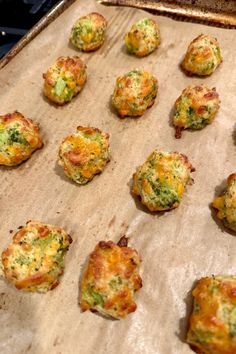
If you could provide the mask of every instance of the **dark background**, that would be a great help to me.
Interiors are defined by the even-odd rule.
[[[0,58],[4,56],[37,22],[55,5],[61,1],[59,0],[0,0]]]

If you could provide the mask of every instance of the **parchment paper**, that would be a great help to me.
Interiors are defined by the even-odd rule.
[[[190,354],[191,350],[185,342],[187,320],[191,306],[191,288],[198,278],[213,274],[236,274],[236,237],[226,231],[214,219],[209,204],[223,190],[225,177],[236,170],[235,133],[235,114],[236,75],[235,56],[236,40],[235,31],[179,22],[163,17],[156,18],[160,26],[162,41],[160,48],[150,56],[140,59],[127,55],[123,45],[123,36],[133,22],[148,15],[141,11],[126,8],[104,7],[92,1],[80,0],[74,4],[15,57],[0,73],[0,88],[1,114],[17,110],[40,123],[45,146],[34,154],[31,159],[16,168],[1,168],[0,211],[1,215],[0,248],[4,250],[13,236],[8,232],[30,219],[34,219],[64,227],[71,235],[74,241],[66,258],[65,272],[58,287],[45,295],[22,293],[0,280],[0,352],[5,354],[26,353],[75,354],[105,353],[114,354]],[[135,313],[120,321],[107,320],[91,312],[81,313],[78,304],[78,283],[85,260],[99,240],[117,240],[124,234],[130,237],[130,245],[139,250],[142,258],[141,274],[143,279],[143,287],[136,295],[138,307]],[[149,213],[130,193],[130,183],[133,172],[155,148],[185,153],[197,170],[194,174],[195,184],[189,186],[179,207],[175,210],[160,214]],[[81,187],[67,179],[57,164],[57,153],[60,142],[67,135],[73,133],[78,125],[98,127],[110,134],[112,159],[102,174],[86,185]],[[217,88],[222,102],[220,111],[214,123],[199,132],[184,132],[181,140],[176,140],[170,122],[171,113],[174,102],[184,88],[191,83],[203,83]],[[157,76],[159,83],[158,97],[153,107],[140,119],[119,119],[110,106],[110,99],[117,76],[134,68],[145,68]],[[57,108],[42,97],[42,74],[58,56],[79,54],[87,64],[88,81],[82,92],[68,105]],[[180,70],[179,64],[189,42],[201,32],[217,36],[223,50],[224,62],[211,77],[204,79],[186,77]],[[68,43],[70,28],[77,18],[92,11],[97,11],[105,15],[109,23],[107,40],[101,49],[91,54],[78,53]]]

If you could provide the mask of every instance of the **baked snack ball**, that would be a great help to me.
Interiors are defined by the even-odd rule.
[[[58,163],[62,166],[66,175],[77,183],[80,184],[85,184],[94,178],[94,176],[102,172],[106,165],[110,161],[109,144],[109,135],[96,128],[78,126],[75,134],[69,136],[64,139],[60,146],[59,153],[59,159]]]
[[[143,57],[148,55],[158,48],[160,44],[160,33],[159,28],[156,22],[149,18],[145,18],[140,20],[133,24],[130,31],[126,34],[125,38],[125,42],[127,50],[130,54],[133,54],[139,57]]]
[[[151,74],[149,72],[142,70],[132,70],[124,75],[117,78],[116,84],[112,98],[112,103],[118,113],[120,117],[130,116],[131,117],[136,117],[141,116],[145,113],[146,109],[152,106],[155,100],[156,94],[157,96],[158,84],[157,79]]]
[[[30,292],[46,292],[56,287],[59,283],[59,276],[63,273],[64,265],[64,258],[67,251],[72,240],[70,236],[62,229],[58,227],[36,221],[28,221],[24,227],[20,228],[18,232],[13,236],[13,241],[2,254],[1,259],[2,257],[3,272],[7,281],[13,284],[18,289]]]
[[[73,45],[80,50],[87,52],[94,51],[101,47],[104,42],[105,38],[105,34],[107,26],[107,22],[105,18],[101,14],[97,13],[91,13],[78,19],[73,26],[71,31],[70,40]]]
[[[0,165],[10,166],[14,166],[18,165],[29,158],[35,150],[42,148],[43,144],[39,131],[39,125],[28,118],[25,118],[20,112],[14,111],[16,112],[0,116]]]
[[[44,95],[50,100],[58,105],[62,105],[71,101],[73,97],[77,95],[82,89],[85,83],[87,78],[86,71],[86,66],[81,59],[77,55],[72,57],[59,57],[43,76],[44,80]]]
[[[182,93],[175,103],[175,108],[173,120],[173,124],[176,130],[175,138],[180,138],[183,129],[202,129],[213,121],[219,109],[220,105],[220,101],[219,96],[215,88],[210,89],[204,85],[191,85],[184,89]]]
[[[192,293],[194,300],[193,311],[190,318],[189,328],[187,337],[187,341],[198,354],[232,354],[236,353],[236,276],[213,276],[200,279]]]
[[[196,75],[203,76],[211,75],[222,61],[223,60],[220,47],[217,39],[209,35],[201,34],[191,42],[188,48],[182,63],[182,67],[187,73]]]
[[[232,173],[227,179],[227,187],[226,191],[224,195],[215,199],[213,202],[213,207],[218,210],[217,215],[217,217],[221,220],[225,226],[226,227],[236,232],[236,173]]]
[[[178,207],[182,198],[186,186],[191,180],[190,172],[194,171],[194,169],[186,156],[177,152],[172,152],[172,153],[156,150],[154,150],[145,162],[137,170],[133,177],[133,182],[132,191],[135,195],[140,196],[142,203],[151,211],[160,211],[169,210]]]
[[[123,236],[118,244],[111,241],[103,241],[99,242],[94,251],[90,254],[88,264],[83,274],[80,290],[80,306],[83,311],[89,310],[94,310],[106,316],[115,318],[116,319],[121,319],[125,317],[130,313],[135,311],[137,306],[134,300],[134,293],[142,287],[142,280],[138,272],[139,266],[141,261],[136,250],[129,247],[127,247],[127,239]]]

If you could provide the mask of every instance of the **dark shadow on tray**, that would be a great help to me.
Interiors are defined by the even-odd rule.
[[[175,105],[173,105],[169,113],[169,125],[173,130],[173,132],[175,132],[175,128],[173,124],[173,120],[175,109]]]
[[[156,59],[158,59],[160,56],[161,55],[159,50],[158,50],[160,47],[157,48],[152,52],[147,55],[143,56],[138,56],[134,54],[129,52],[127,49],[125,44],[123,44],[121,48],[121,52],[126,55],[130,57],[136,58],[137,60],[141,60],[151,56],[154,55],[156,55]]]
[[[210,127],[206,126],[201,129],[191,129],[193,128],[181,129],[178,131],[180,132],[178,135],[178,132],[173,124],[173,119],[175,111],[175,105],[173,105],[169,114],[169,126],[173,129],[173,133],[172,133],[176,140],[180,140],[185,134],[198,134],[198,132],[204,130],[202,129],[207,129]],[[232,135],[236,146],[236,129],[235,131]],[[235,126],[236,128],[236,123]],[[176,136],[177,134],[177,138]]]
[[[234,145],[236,145],[236,124],[235,122],[232,134],[232,137]]]
[[[66,175],[63,170],[63,167],[59,166],[58,162],[55,162],[54,169],[54,171],[56,174],[58,176],[64,181],[68,182],[74,186],[78,188],[82,188],[81,187],[85,188],[88,184],[91,185],[100,175],[103,171],[102,171],[94,176],[91,180],[84,184],[81,184],[77,183],[68,177]]]
[[[108,107],[110,111],[113,115],[116,120],[120,121],[121,119],[118,115],[118,114],[112,103],[112,95],[111,95],[109,100]]]
[[[134,56],[132,54],[128,52],[125,44],[124,43],[121,47],[121,52],[126,55],[130,56]]]
[[[204,80],[208,78],[209,78],[210,75],[200,75],[194,74],[185,70],[182,66],[182,62],[184,58],[184,56],[181,61],[180,61],[178,65],[180,70],[186,77],[193,78],[198,78],[200,80]],[[186,49],[187,51],[187,46],[191,43],[187,43],[186,45]]]
[[[1,165],[0,167],[0,171],[4,172],[5,171],[9,171],[19,169],[21,165],[23,165],[27,160],[23,162],[19,165],[13,166],[5,166]]]
[[[188,328],[189,318],[192,312],[193,305],[193,301],[192,292],[193,290],[196,286],[198,280],[195,280],[192,287],[188,292],[185,298],[184,297],[184,302],[186,306],[186,313],[185,317],[181,318],[179,321],[179,331],[175,333],[178,338],[179,338],[181,342],[186,343],[187,334]]]
[[[74,50],[76,53],[74,54],[79,56],[82,52],[78,49],[77,50],[76,46],[75,46],[71,43],[72,42],[68,40],[68,42],[66,43],[68,43],[67,47],[70,49]]]
[[[153,212],[149,210],[146,206],[142,204],[141,199],[138,195],[137,197],[133,192],[132,194],[132,179],[130,179],[130,180],[127,184],[129,188],[130,192],[130,194],[132,197],[135,203],[137,209],[146,213],[147,214],[155,216],[157,218],[161,217],[172,210],[161,211]]]
[[[63,109],[63,107],[67,105],[69,102],[66,103],[61,105],[55,103],[49,99],[44,95],[43,91],[41,91],[40,95],[44,101],[45,102],[51,106],[52,106],[57,109]]]
[[[99,48],[95,50],[87,52],[85,51],[83,51],[77,48],[69,41],[68,42],[67,48],[68,48],[74,51],[74,54],[71,54],[71,56],[79,56],[82,61],[86,64],[93,58],[93,54],[97,53],[105,46],[103,45]]]
[[[227,233],[233,236],[236,236],[236,232],[230,229],[225,227],[223,223],[217,216],[217,210],[214,208],[213,207],[211,202],[209,205],[209,207],[211,211],[211,215],[218,227],[223,233]],[[223,179],[222,183],[215,187],[214,199],[221,196],[225,193],[227,184],[225,179],[224,181]]]
[[[54,169],[55,174],[61,178],[62,180],[67,182],[75,186],[80,186],[78,183],[78,185],[72,180],[68,177],[66,176],[63,170],[63,168],[58,165],[58,162],[55,162]]]
[[[185,129],[180,129],[179,134],[178,134],[176,129],[173,123],[173,119],[175,111],[175,104],[174,104],[171,109],[169,113],[169,125],[172,129],[173,130],[172,133],[173,137],[177,140],[180,140],[185,133]],[[191,129],[187,129],[187,132],[195,133],[196,133],[197,130]],[[178,97],[182,94],[180,92]],[[177,100],[177,97],[176,98]]]
[[[80,290],[83,277],[84,272],[88,264],[89,260],[89,255],[84,262],[81,267],[80,272],[78,283],[78,303],[79,309],[80,307]],[[97,311],[95,310],[89,310],[95,315],[101,317],[104,319],[111,321],[118,321],[117,319],[103,315]],[[80,308],[80,312],[83,314],[83,311]],[[92,250],[91,251],[92,253]]]
[[[152,105],[152,106],[148,107],[144,113],[143,115],[139,116],[130,116],[120,117],[117,111],[112,104],[112,95],[111,95],[109,100],[108,107],[109,110],[112,114],[115,119],[120,122],[120,121],[124,122],[128,124],[129,123],[131,124],[136,121],[135,125],[136,124],[137,124],[140,119],[144,120],[146,118],[148,110],[153,108],[151,107],[155,104],[155,99],[154,101]],[[123,127],[124,127],[128,126],[124,124]]]
[[[127,49],[125,44],[123,44],[121,48],[121,52],[126,55],[130,57],[138,58],[136,59],[139,60],[145,58],[145,56],[143,57],[139,57],[134,54],[130,53]]]
[[[0,165],[0,171],[4,172],[5,171],[13,171],[18,169],[19,170],[23,169],[26,163],[30,161],[28,160],[32,160],[32,162],[34,158],[37,154],[38,153],[43,149],[46,144],[44,143],[43,142],[43,146],[40,148],[34,151],[29,158],[23,161],[19,164],[14,166],[8,166]]]
[[[112,104],[112,96],[111,94],[108,104],[108,108],[112,115],[112,120],[113,118],[120,122],[122,122],[126,123],[131,121],[135,119],[137,119],[140,117],[136,118],[138,117],[124,117],[124,118],[119,116],[117,111]],[[128,126],[125,124],[122,125],[122,130]]]

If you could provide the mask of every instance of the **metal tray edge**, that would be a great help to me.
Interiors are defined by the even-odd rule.
[[[73,3],[76,1],[74,0],[62,0],[50,10],[27,34],[0,60],[0,69],[1,69],[7,64],[34,38],[45,28],[52,22],[63,12]]]
[[[236,15],[230,13],[222,12],[221,13],[204,9],[199,7],[189,5],[185,5],[181,6],[177,4],[170,3],[166,3],[165,1],[154,2],[150,1],[128,0],[96,0],[101,4],[106,5],[127,6],[131,7],[135,7],[146,10],[150,10],[163,15],[173,16],[175,19],[186,20],[192,20],[196,22],[205,22],[209,25],[217,25],[221,27],[228,28],[236,29]]]

